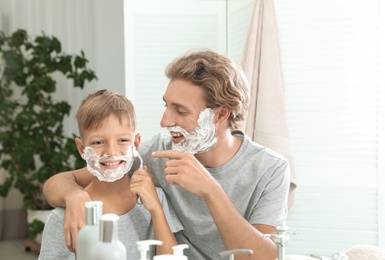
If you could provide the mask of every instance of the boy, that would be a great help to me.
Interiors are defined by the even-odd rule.
[[[126,176],[132,165],[135,156],[140,156],[136,152],[140,142],[140,134],[135,135],[136,119],[132,103],[126,98],[108,90],[100,90],[85,98],[79,108],[76,115],[80,136],[75,141],[78,150],[87,163],[88,174],[93,174],[92,182],[85,188],[92,200],[103,201],[103,214],[112,213],[119,215],[119,238],[127,248],[127,259],[139,259],[140,257],[137,247],[136,242],[141,240],[154,239],[162,241],[162,245],[156,247],[156,254],[172,253],[172,246],[176,245],[174,233],[181,231],[182,226],[167,203],[164,193],[160,188],[155,188],[151,175],[146,171],[146,167],[136,170],[131,179]],[[66,247],[64,233],[64,220],[65,208],[56,208],[51,213],[45,225],[39,259],[75,259],[75,255]],[[141,198],[142,204],[136,204],[137,196]],[[154,255],[151,251],[150,258]]]

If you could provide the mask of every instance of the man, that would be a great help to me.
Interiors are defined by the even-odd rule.
[[[169,202],[184,226],[184,231],[177,239],[178,244],[188,244],[190,248],[184,252],[191,259],[219,259],[219,252],[232,249],[245,248],[254,250],[252,255],[238,255],[235,259],[260,259],[267,260],[276,258],[276,244],[270,239],[262,235],[275,233],[275,226],[284,225],[287,213],[287,197],[290,179],[288,161],[278,154],[253,142],[239,130],[246,115],[249,103],[249,85],[243,73],[229,58],[210,50],[204,50],[188,53],[177,59],[168,66],[166,73],[170,80],[163,98],[165,102],[165,109],[161,122],[161,126],[169,129],[170,135],[157,135],[151,141],[141,145],[139,152],[148,167],[148,172],[154,174],[155,184],[163,188]],[[69,247],[74,246],[77,230],[84,224],[84,215],[78,207],[78,201],[87,201],[90,197],[76,183],[84,187],[89,181],[86,168],[74,171],[58,174],[47,181],[44,187],[44,193],[50,203],[55,206],[66,206],[66,240]]]

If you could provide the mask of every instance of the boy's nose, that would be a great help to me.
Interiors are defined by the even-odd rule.
[[[105,155],[114,156],[119,156],[120,154],[119,155],[119,151],[118,147],[117,147],[114,145],[108,145],[108,148],[107,146],[104,152]]]

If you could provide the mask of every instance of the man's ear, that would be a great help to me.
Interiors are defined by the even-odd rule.
[[[81,156],[84,152],[84,149],[85,147],[81,139],[79,138],[75,138],[75,143],[78,151]]]
[[[216,108],[215,114],[216,120],[220,124],[227,120],[228,120],[229,117],[231,113],[231,110],[228,108],[224,106],[223,106]]]
[[[134,141],[134,145],[136,149],[137,150],[138,150],[141,140],[141,136],[139,133],[135,135]]]

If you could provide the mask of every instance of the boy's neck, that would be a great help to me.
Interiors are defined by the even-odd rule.
[[[125,176],[119,180],[114,182],[105,182],[99,181],[95,176],[93,180],[85,189],[89,194],[91,199],[101,201],[103,202],[103,214],[109,213],[113,213],[119,215],[119,216],[125,214],[131,210],[135,206],[136,202],[136,197],[132,193],[130,187],[130,180],[126,174]]]

